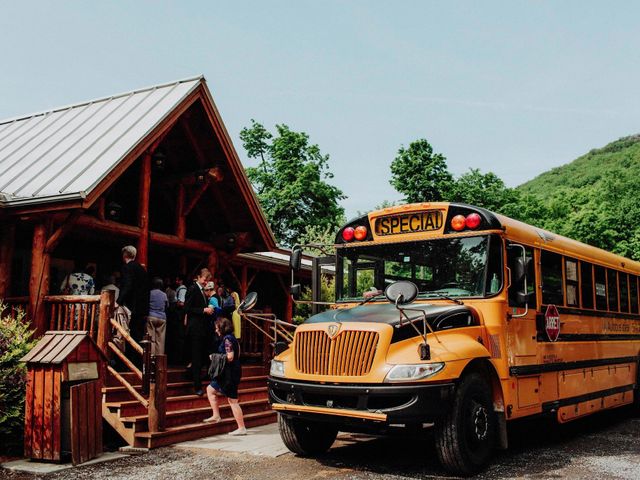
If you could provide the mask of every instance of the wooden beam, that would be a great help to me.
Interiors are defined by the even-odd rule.
[[[212,251],[211,251],[207,260],[207,266],[209,270],[211,273],[212,277],[215,277],[218,269],[218,256],[217,252],[214,250]]]
[[[285,295],[286,303],[284,321],[285,321],[291,324],[292,320],[293,300],[291,296],[290,289],[289,287],[283,279],[280,274],[275,274],[282,288]]]
[[[35,336],[39,337],[44,334],[47,328],[46,323],[44,301],[44,296],[47,295],[49,287],[49,277],[50,255],[45,251],[46,241],[48,234],[48,226],[43,222],[35,224],[32,245],[32,250],[31,269],[29,287],[29,306],[28,313],[33,326],[36,331]]]
[[[67,234],[72,230],[76,223],[78,219],[83,212],[81,209],[78,209],[69,214],[63,223],[59,225],[55,232],[50,236],[46,243],[45,250],[48,253],[52,253],[59,244]]]
[[[205,183],[200,186],[196,191],[191,199],[189,203],[183,212],[183,217],[187,217],[205,192],[210,186],[210,182],[207,180],[205,180]]]
[[[139,183],[138,221],[138,225],[141,232],[138,240],[137,259],[140,264],[147,266],[148,262],[149,232],[149,209],[151,178],[151,163],[152,151],[147,151],[143,156],[140,174]]]
[[[241,272],[241,280],[240,284],[241,294],[241,299],[243,299],[247,296],[248,290],[248,279],[247,281],[248,268],[246,265],[242,265]]]
[[[15,244],[15,233],[16,227],[14,223],[7,223],[0,226],[0,299],[4,299],[10,295],[13,257]]]
[[[98,199],[98,208],[97,212],[98,214],[98,218],[101,220],[105,220],[105,216],[106,198],[103,196]]]

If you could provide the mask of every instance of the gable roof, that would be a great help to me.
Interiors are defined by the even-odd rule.
[[[201,84],[203,76],[143,89],[34,114],[29,116],[0,121],[0,205],[9,206],[35,202],[39,203],[84,198],[142,140],[177,106]]]
[[[101,192],[157,138],[161,130],[170,128],[180,115],[196,100],[201,101],[237,182],[237,186],[249,209],[262,239],[262,245],[268,249],[276,248],[274,237],[207,86],[203,75],[186,79],[6,120],[0,120],[0,214],[3,207],[16,207],[30,210],[44,204],[64,204],[72,202],[87,209]]]

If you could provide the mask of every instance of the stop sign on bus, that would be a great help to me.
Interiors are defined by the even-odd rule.
[[[545,330],[550,341],[554,342],[558,339],[560,331],[560,320],[559,313],[555,305],[549,305],[546,310],[544,317],[545,321]]]

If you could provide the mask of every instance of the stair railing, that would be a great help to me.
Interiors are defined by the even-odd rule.
[[[273,356],[277,343],[285,343],[287,345],[293,341],[294,336],[297,325],[286,322],[279,319],[272,313],[245,312],[240,314],[244,320],[250,324],[256,329],[263,334],[263,338],[267,338],[274,350],[268,351],[263,345],[263,357],[265,361],[270,360]],[[246,335],[242,333],[242,339]]]

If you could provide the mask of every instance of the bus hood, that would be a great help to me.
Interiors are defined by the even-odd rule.
[[[344,323],[349,322],[367,322],[390,325],[394,328],[394,340],[398,341],[398,334],[406,329],[412,332],[416,331],[407,324],[408,320],[419,320],[414,324],[417,326],[421,325],[420,320],[426,315],[427,320],[434,330],[440,330],[477,324],[472,308],[464,305],[420,304],[414,304],[407,306],[404,310],[406,317],[392,304],[369,304],[346,309],[334,310],[329,310],[316,315],[308,319],[304,324],[310,324],[334,322]],[[399,336],[407,338],[404,334]]]

